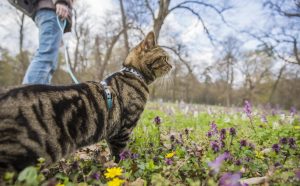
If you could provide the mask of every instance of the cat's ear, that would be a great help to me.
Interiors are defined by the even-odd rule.
[[[142,49],[145,51],[149,50],[155,47],[156,43],[156,37],[153,31],[152,31],[148,33],[144,40],[142,44]]]

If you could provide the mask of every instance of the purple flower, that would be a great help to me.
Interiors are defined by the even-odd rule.
[[[210,144],[212,149],[214,152],[218,152],[220,147],[219,148],[219,144],[215,141],[212,141]]]
[[[242,163],[242,161],[238,159],[238,160],[235,161],[235,165],[240,166]]]
[[[222,140],[226,138],[226,129],[221,129],[220,134],[220,140]]]
[[[208,139],[209,138],[213,137],[212,136],[212,132],[208,131],[210,132],[207,132]]]
[[[280,149],[280,148],[279,144],[274,144],[272,147],[273,150],[277,153],[279,153]]]
[[[290,148],[295,148],[296,146],[296,142],[294,138],[289,138],[288,141]]]
[[[169,165],[173,164],[173,160],[169,158],[166,158],[165,161],[166,164]]]
[[[224,160],[230,157],[230,154],[227,152],[226,152],[222,154],[217,157],[213,162],[209,162],[208,165],[214,172],[214,173],[218,173],[222,164]]]
[[[268,123],[267,119],[265,115],[262,115],[261,117],[261,121],[264,123]]]
[[[220,133],[224,135],[226,135],[226,129],[222,128],[224,129],[221,129]]]
[[[252,107],[249,101],[246,100],[245,102],[244,109],[245,112],[248,117],[251,117],[252,109]]]
[[[161,123],[161,118],[158,116],[157,115],[154,119],[154,123],[157,125],[160,125]]]
[[[213,134],[219,133],[218,132],[218,131],[216,123],[213,121],[210,125],[212,133]]]
[[[240,142],[240,146],[243,147],[247,146],[247,144],[248,144],[246,140],[241,140]]]
[[[91,176],[92,179],[99,180],[100,178],[100,174],[98,173],[93,173]]]
[[[288,143],[288,139],[286,137],[282,137],[284,138],[281,138],[279,142],[284,145],[285,143],[286,145]]]
[[[298,171],[295,171],[295,175],[298,180],[300,180],[300,170],[296,170]]]
[[[235,136],[236,134],[236,129],[232,127],[232,129],[231,127],[229,131],[230,135]]]
[[[273,165],[276,167],[278,167],[282,166],[281,163],[277,162]]]
[[[220,142],[221,149],[222,148],[226,147],[225,146],[225,143],[222,139]]]
[[[296,115],[297,111],[295,107],[291,107],[290,112],[291,116],[292,116]]]
[[[131,159],[137,159],[139,156],[140,155],[136,153],[132,153],[131,155]]]
[[[127,150],[122,151],[119,155],[120,159],[120,160],[124,160],[130,157],[131,157],[131,152]]]
[[[156,155],[153,159],[154,163],[159,163],[159,159]]]
[[[241,174],[239,173],[227,173],[223,174],[219,181],[219,186],[241,186],[240,182],[239,181],[241,177]]]

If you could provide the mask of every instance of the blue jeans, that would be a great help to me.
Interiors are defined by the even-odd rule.
[[[57,68],[59,49],[62,39],[62,35],[63,35],[57,22],[57,16],[54,10],[41,9],[37,11],[36,15],[34,20],[39,30],[39,46],[27,70],[23,80],[22,84],[50,84],[51,82],[52,75]]]

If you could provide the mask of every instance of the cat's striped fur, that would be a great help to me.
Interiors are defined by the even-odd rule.
[[[155,37],[153,32],[150,32],[142,42],[129,53],[123,65],[127,67],[134,68],[144,76],[143,80],[132,73],[123,71],[117,72],[106,79],[108,85],[113,97],[113,105],[111,109],[108,109],[103,86],[97,82],[88,82],[75,85],[65,86],[31,85],[13,89],[4,94],[0,95],[0,176],[4,171],[11,170],[19,171],[26,167],[35,163],[39,157],[45,158],[47,164],[54,163],[73,152],[79,148],[95,143],[103,139],[106,139],[110,147],[112,154],[118,162],[119,154],[125,147],[130,135],[140,116],[144,109],[148,96],[148,85],[156,78],[166,74],[172,68],[168,63],[168,55],[164,50],[155,44]]]

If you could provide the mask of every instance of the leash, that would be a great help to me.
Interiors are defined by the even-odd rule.
[[[70,75],[72,79],[75,84],[79,84],[79,82],[73,73],[71,69],[70,61],[70,57],[68,53],[68,44],[63,38],[64,30],[66,26],[67,22],[65,19],[61,25],[59,16],[57,16],[57,22],[62,33],[62,39],[64,47],[64,55],[67,66],[67,70]]]

